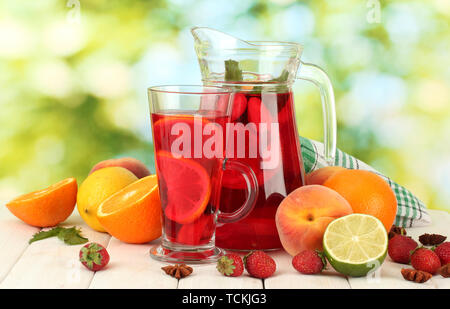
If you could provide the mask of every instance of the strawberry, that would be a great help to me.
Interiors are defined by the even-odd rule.
[[[411,258],[411,264],[415,269],[427,272],[431,274],[435,274],[438,269],[441,265],[439,258],[435,252],[429,249],[421,247],[417,249],[412,253]]]
[[[408,264],[410,261],[411,251],[415,250],[418,246],[417,242],[409,237],[397,234],[389,240],[388,247],[388,253],[391,259],[395,262],[404,264]]]
[[[97,243],[89,243],[82,247],[79,253],[79,258],[82,264],[87,268],[93,271],[97,271],[103,269],[108,263],[110,259],[109,255],[106,249],[101,245]]]
[[[270,112],[265,105],[259,98],[255,97],[251,97],[248,101],[248,121],[257,125],[260,123],[265,123],[268,125],[268,129],[270,128],[270,124],[274,122],[273,118]]]
[[[221,273],[226,276],[237,277],[241,275],[242,275],[244,268],[243,262],[241,257],[239,255],[232,253],[228,253],[220,258],[217,263],[217,270]]]
[[[450,242],[444,242],[435,248],[434,252],[437,254],[440,260],[442,265],[446,265],[446,264],[450,263]]]
[[[316,274],[321,272],[325,267],[326,261],[322,253],[316,250],[304,250],[296,255],[292,260],[292,264],[295,269],[301,273],[306,274]]]
[[[263,279],[271,276],[276,270],[276,264],[274,260],[268,255],[265,252],[257,250],[259,251],[253,251],[248,254],[244,258],[244,262],[245,268],[250,275],[254,277]]]
[[[247,107],[247,99],[245,95],[241,93],[236,93],[234,96],[234,101],[232,109],[231,120],[231,121],[235,121],[242,116],[242,115],[245,111]]]

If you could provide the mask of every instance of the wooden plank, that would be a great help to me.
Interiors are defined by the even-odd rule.
[[[64,225],[69,226],[77,225],[81,227],[85,236],[90,240],[106,245],[111,256],[111,261],[108,268],[95,274],[84,268],[78,261],[78,253],[81,246],[67,246],[55,238],[47,239],[28,245],[28,241],[38,229],[25,224],[13,216],[5,207],[0,212],[0,245],[2,266],[0,270],[0,288],[163,288],[220,288],[229,289],[252,288],[263,288],[263,281],[246,275],[236,278],[230,278],[220,275],[213,265],[194,265],[194,274],[179,281],[164,274],[160,269],[164,264],[153,260],[148,256],[148,251],[152,244],[140,245],[132,245],[123,243],[114,238],[110,238],[107,234],[95,232],[85,225],[76,211]],[[401,277],[400,269],[409,266],[393,263],[388,256],[378,276],[367,278],[346,278],[330,270],[321,275],[309,276],[299,274],[291,267],[291,258],[283,252],[270,253],[276,260],[278,269],[274,276],[265,280],[264,284],[266,288],[387,288],[450,288],[450,280],[437,275],[424,285],[406,281]],[[433,226],[409,229],[407,233],[415,238],[424,233],[438,233],[450,236],[450,214],[444,211],[431,211]]]
[[[177,289],[178,280],[165,274],[160,268],[166,265],[153,259],[149,256],[149,250],[157,241],[148,244],[136,245],[124,243],[112,237],[107,249],[110,255],[110,264],[103,270],[96,273],[89,287],[94,289],[101,288],[145,288],[168,289]]]
[[[275,252],[270,254],[275,260],[277,264],[277,270],[273,277],[267,278],[264,283],[266,289],[336,289],[348,289],[350,286],[345,276],[342,275],[333,270],[329,265],[321,275],[305,275],[298,272],[292,267],[292,257],[283,251]]]
[[[216,264],[208,264],[204,265],[189,265],[194,268],[194,272],[189,276],[179,281],[178,288],[181,289],[263,289],[263,283],[261,279],[253,278],[248,275],[245,271],[243,275],[239,277],[226,277],[219,273],[216,268]]]
[[[0,253],[1,251],[0,260],[0,281],[1,283],[22,255],[28,246],[28,242],[32,235],[40,230],[39,228],[33,227],[23,222],[10,213],[8,209],[4,206],[0,208]]]
[[[87,288],[92,280],[94,273],[88,270],[79,262],[78,257],[79,251],[82,245],[70,246],[66,245],[55,237],[32,243],[27,247],[20,258],[8,274],[0,285],[0,288]],[[73,214],[62,226],[78,226],[82,228],[82,232],[85,237],[88,237],[90,242],[96,242],[106,246],[110,238],[109,234],[96,232],[88,227],[79,216],[76,209]]]
[[[431,280],[436,288],[441,289],[450,289],[450,280],[449,278],[445,278],[439,275],[434,275]]]
[[[350,284],[352,288],[357,289],[431,289],[436,287],[434,283],[431,279],[425,283],[421,284],[405,280],[402,276],[400,272],[402,268],[413,268],[410,266],[396,263],[392,262],[388,256],[385,261],[381,267],[374,273],[370,276],[363,277],[357,278],[348,278]]]

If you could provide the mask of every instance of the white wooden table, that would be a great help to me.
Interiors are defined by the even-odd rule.
[[[245,288],[249,289],[306,288],[429,288],[450,288],[450,280],[437,275],[427,282],[422,284],[405,281],[400,274],[400,269],[406,266],[394,263],[387,257],[379,272],[369,278],[348,278],[329,269],[320,275],[303,275],[294,270],[291,265],[291,257],[282,251],[271,253],[278,265],[275,275],[263,281],[250,277],[246,274],[237,278],[228,278],[218,273],[214,265],[193,265],[195,271],[189,277],[179,280],[166,275],[161,269],[164,264],[149,258],[149,249],[154,243],[142,245],[134,245],[123,243],[107,234],[93,231],[81,220],[76,209],[64,226],[80,226],[84,235],[92,242],[98,242],[106,247],[111,257],[110,263],[106,269],[95,273],[84,268],[78,260],[78,254],[81,246],[68,246],[55,237],[28,244],[28,240],[39,230],[24,223],[13,216],[6,207],[0,207],[0,288],[88,288],[92,289],[103,288],[147,288],[184,289],[207,288],[236,289]],[[432,227],[409,229],[408,234],[416,238],[423,233],[438,233],[450,236],[450,214],[443,211],[430,211],[433,221]]]

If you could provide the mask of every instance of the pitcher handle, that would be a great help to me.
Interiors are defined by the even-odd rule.
[[[246,165],[240,162],[236,161],[231,161],[225,158],[223,162],[222,170],[234,170],[241,173],[244,178],[247,185],[246,188],[246,196],[247,196],[246,200],[242,206],[234,212],[230,213],[219,212],[217,222],[220,223],[230,223],[238,221],[246,217],[253,209],[255,205],[257,196],[259,192],[257,179],[252,169]]]
[[[336,126],[335,103],[333,87],[327,74],[319,67],[313,64],[301,62],[299,72],[297,79],[307,80],[313,83],[318,87],[320,92],[323,112],[324,134],[324,156],[329,165],[334,165],[334,160],[336,149]]]

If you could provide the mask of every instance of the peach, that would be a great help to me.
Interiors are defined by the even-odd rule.
[[[130,171],[138,178],[142,178],[147,176],[151,174],[145,165],[140,161],[134,158],[128,157],[123,158],[105,160],[98,163],[93,167],[89,173],[90,174],[99,169],[107,167],[121,167],[126,169]]]
[[[318,185],[308,185],[299,188],[290,193],[280,204],[277,210],[275,218],[277,228],[281,242],[283,247],[290,255],[294,256],[304,250],[322,250],[322,241],[325,230],[330,222],[339,217],[353,213],[351,206],[340,194],[326,187]]]
[[[308,185],[312,185],[314,184],[319,185],[323,185],[328,178],[332,176],[336,173],[345,169],[344,167],[336,166],[327,166],[314,171],[306,175],[306,184]]]

